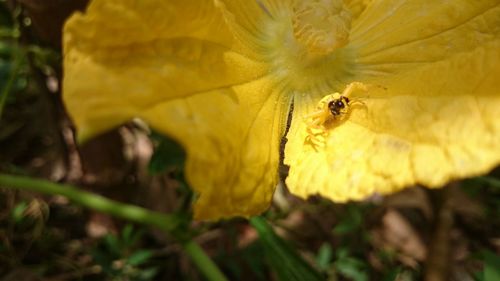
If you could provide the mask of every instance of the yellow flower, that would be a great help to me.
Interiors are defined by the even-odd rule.
[[[318,193],[335,201],[360,200],[375,193],[386,194],[414,184],[437,188],[451,180],[486,173],[500,162],[500,7],[498,0],[457,0],[453,1],[411,0],[346,1],[334,0],[178,0],[93,0],[85,14],[77,13],[67,21],[64,32],[64,100],[77,127],[80,140],[85,140],[135,117],[142,118],[154,128],[180,142],[188,153],[186,168],[188,181],[199,195],[195,208],[196,218],[207,219],[238,215],[247,216],[266,210],[278,179],[281,139],[287,137],[283,162],[291,168],[286,182],[291,192],[303,197]],[[368,90],[354,91],[350,98],[360,102],[339,119],[321,120],[313,129],[308,118],[327,97],[355,81],[363,83]],[[320,129],[319,137],[312,131]]]

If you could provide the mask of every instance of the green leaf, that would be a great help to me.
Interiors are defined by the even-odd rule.
[[[301,281],[305,280],[310,281],[325,280],[320,273],[315,270],[306,262],[299,255],[287,242],[276,235],[273,230],[262,217],[252,217],[250,222],[259,234],[260,242],[262,243],[266,257],[274,270],[275,270],[279,280],[284,281]]]
[[[121,240],[117,240],[122,248],[127,249],[132,247],[136,244],[143,234],[143,230],[141,229],[136,230],[132,224],[127,224],[123,229],[121,233]]]
[[[343,258],[335,262],[335,268],[344,276],[356,281],[367,281],[368,279],[368,275],[365,269],[365,264],[358,260],[353,258]]]
[[[148,166],[148,170],[152,175],[161,173],[170,168],[177,168],[181,170],[184,166],[185,159],[186,155],[183,149],[179,144],[172,140],[161,136],[157,134],[153,134],[152,138],[158,142],[158,144],[152,156]]]
[[[490,186],[495,188],[500,189],[500,180],[494,177],[486,176],[482,176],[484,177],[478,177],[478,180],[489,185]]]
[[[91,250],[90,254],[91,254],[93,260],[96,264],[101,266],[103,271],[109,275],[113,275],[117,274],[117,270],[113,269],[112,264],[114,260],[115,257],[110,256],[109,253],[105,252],[98,248],[96,248]]]
[[[127,263],[133,266],[137,266],[142,264],[146,262],[153,256],[153,252],[149,250],[141,250],[134,253],[127,259]]]
[[[138,279],[141,280],[145,281],[148,280],[153,280],[153,279],[156,275],[158,272],[158,268],[149,268],[147,269],[141,270],[141,272],[139,274]]]
[[[128,224],[123,228],[122,233],[122,238],[124,241],[128,241],[132,239],[133,230],[133,226],[130,224]]]
[[[484,263],[483,280],[486,281],[496,281],[500,280],[500,256],[499,256],[492,252],[488,251],[484,251],[483,253]]]
[[[109,254],[110,253],[116,257],[120,257],[122,251],[122,247],[120,242],[118,238],[115,235],[109,234],[104,237],[104,243],[105,245],[107,250],[109,250]]]
[[[333,251],[331,245],[327,243],[323,243],[319,250],[318,249],[318,254],[316,258],[316,262],[318,266],[321,270],[327,270],[330,266],[332,259],[333,255]]]
[[[11,213],[11,217],[12,219],[15,223],[19,223],[24,217],[24,212],[27,208],[28,206],[27,202],[23,201],[22,201],[14,207]]]
[[[334,262],[334,266],[337,271],[343,276],[356,281],[367,281],[369,278],[367,271],[368,266],[366,263],[359,259],[352,257],[350,252],[348,248],[339,248],[336,253],[337,257],[336,261]]]
[[[347,205],[347,212],[343,218],[333,229],[333,233],[337,235],[344,235],[356,231],[362,224],[363,220],[363,216],[361,206],[355,205]]]

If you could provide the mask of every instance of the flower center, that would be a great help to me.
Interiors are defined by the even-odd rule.
[[[332,53],[335,50],[346,45],[348,42],[351,23],[351,14],[344,6],[342,0],[316,0],[310,1],[296,0],[292,10],[292,20],[293,34],[296,40],[305,47],[311,55],[324,55]]]
[[[343,0],[295,0],[289,9],[273,16],[273,20],[268,22],[261,29],[263,33],[261,42],[265,42],[263,47],[265,59],[270,62],[271,70],[275,76],[277,81],[283,82],[288,91],[298,93],[307,93],[308,97],[320,98],[335,89],[339,89],[345,86],[346,81],[355,79],[355,50],[347,45],[348,41],[351,22],[351,14],[343,4]]]

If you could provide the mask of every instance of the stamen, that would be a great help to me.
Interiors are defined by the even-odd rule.
[[[308,1],[296,0],[293,9],[293,18],[292,16],[293,31],[295,38],[311,52],[323,55],[330,53],[338,48],[342,47],[348,43],[351,20],[351,14],[344,6],[342,0],[322,0]]]

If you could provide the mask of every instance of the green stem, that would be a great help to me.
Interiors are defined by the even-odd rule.
[[[118,217],[134,222],[154,226],[168,232],[174,230],[180,222],[177,217],[155,212],[139,207],[121,203],[108,199],[102,196],[83,191],[69,185],[59,184],[47,181],[25,177],[0,174],[0,186],[5,187],[9,187],[55,195],[61,195],[66,197],[72,201],[85,207],[92,209]]]
[[[223,281],[227,280],[215,264],[197,244],[179,234],[178,228],[182,225],[182,220],[179,216],[165,214],[148,210],[140,207],[117,202],[95,194],[81,190],[71,185],[59,184],[48,181],[21,176],[16,176],[4,174],[0,174],[0,187],[13,188],[38,192],[54,195],[61,195],[66,197],[72,201],[85,207],[134,222],[151,226],[157,227],[166,233],[173,236],[181,242],[186,252],[190,257],[194,263],[206,277],[209,281]]]
[[[194,264],[196,264],[200,270],[206,276],[208,280],[213,280],[226,281],[226,278],[221,272],[215,264],[204,252],[200,246],[191,240],[190,240],[183,244],[184,249],[191,258]]]

